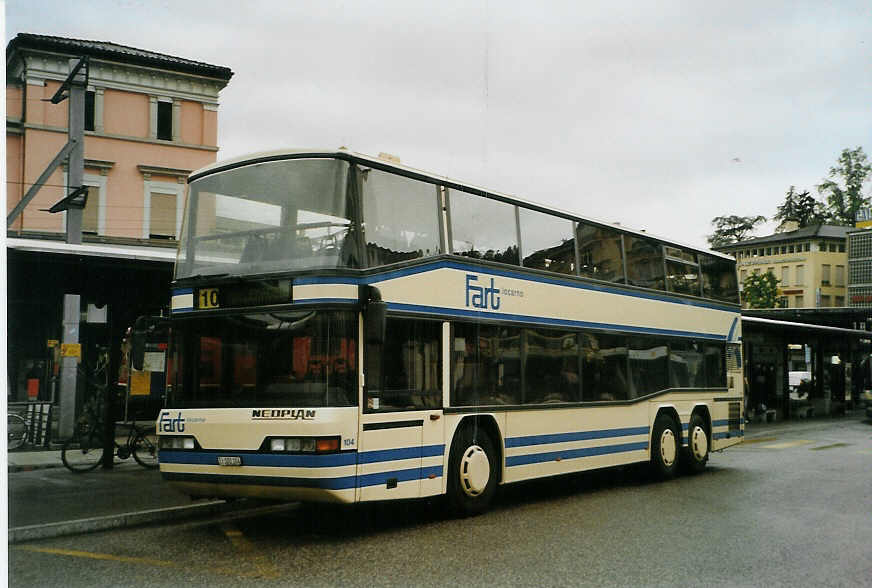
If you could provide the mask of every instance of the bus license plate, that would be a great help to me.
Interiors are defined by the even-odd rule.
[[[219,288],[203,288],[198,290],[197,305],[198,309],[204,309],[219,308]]]
[[[218,456],[218,466],[242,466],[242,461],[241,457],[237,456]]]

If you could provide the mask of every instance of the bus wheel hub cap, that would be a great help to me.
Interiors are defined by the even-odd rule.
[[[697,426],[693,431],[691,440],[691,444],[694,457],[698,460],[704,460],[708,451],[708,443],[706,433],[702,428]]]
[[[662,461],[665,466],[670,467],[675,461],[677,447],[674,432],[670,429],[665,429],[661,435],[660,444],[660,452]]]
[[[460,470],[461,484],[464,492],[470,496],[477,496],[485,490],[490,476],[490,465],[488,457],[482,448],[478,446],[471,446],[465,452],[460,464]]]

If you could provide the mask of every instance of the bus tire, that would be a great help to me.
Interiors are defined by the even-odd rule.
[[[695,412],[691,417],[688,428],[688,446],[683,457],[686,468],[690,473],[700,473],[705,469],[709,455],[710,445],[705,419]]]
[[[665,480],[674,477],[678,469],[681,444],[680,430],[674,419],[666,413],[661,413],[655,418],[651,443],[651,454],[650,459],[652,472],[657,479]]]
[[[496,491],[499,473],[499,465],[493,441],[486,431],[477,427],[463,426],[454,437],[450,451],[447,487],[448,498],[453,510],[462,516],[476,515],[487,509]]]

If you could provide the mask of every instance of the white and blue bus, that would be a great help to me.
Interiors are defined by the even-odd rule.
[[[518,199],[369,156],[340,150],[269,152],[215,164],[191,174],[172,292],[167,398],[158,420],[161,476],[192,497],[247,497],[344,503],[447,495],[457,509],[468,514],[485,509],[499,484],[647,461],[661,477],[704,469],[710,453],[740,442],[743,438],[741,331],[735,263],[731,258]]]

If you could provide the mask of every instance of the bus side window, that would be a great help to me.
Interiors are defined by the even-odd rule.
[[[441,322],[410,319],[392,319],[387,320],[386,331],[387,335],[382,350],[381,366],[383,382],[377,403],[368,398],[367,406],[375,410],[385,411],[442,408],[442,381]]]

